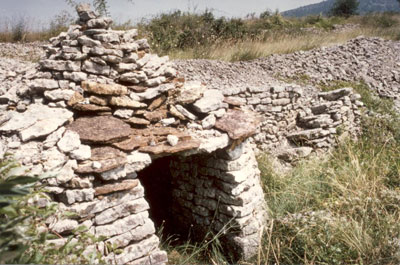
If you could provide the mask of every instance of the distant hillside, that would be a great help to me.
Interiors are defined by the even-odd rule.
[[[400,12],[400,3],[396,0],[359,0],[360,3],[358,11],[361,15],[362,14],[373,12],[385,12],[389,11]],[[329,13],[334,4],[335,0],[327,0],[322,2],[305,6],[290,10],[282,12],[282,16],[288,16],[299,17],[303,16],[319,14],[321,13],[325,15]]]

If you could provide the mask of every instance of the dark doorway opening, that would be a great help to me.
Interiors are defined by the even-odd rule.
[[[165,157],[154,160],[151,165],[138,173],[138,177],[145,189],[145,197],[150,206],[149,214],[156,227],[157,230],[162,229],[164,234],[173,233],[172,214],[172,176],[170,170],[170,165],[171,157]]]

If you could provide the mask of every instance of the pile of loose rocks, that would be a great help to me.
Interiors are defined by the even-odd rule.
[[[50,242],[60,246],[67,242],[67,236],[74,235],[76,227],[83,226],[89,233],[105,239],[86,248],[85,255],[95,251],[100,252],[107,263],[160,264],[167,262],[166,252],[160,250],[153,222],[149,216],[149,207],[138,173],[159,157],[171,156],[171,174],[175,176],[173,190],[193,186],[193,197],[174,201],[174,208],[186,209],[175,218],[190,224],[195,220],[198,226],[216,231],[227,222],[237,224],[227,230],[223,240],[240,257],[248,258],[256,253],[262,225],[265,221],[265,204],[254,154],[250,150],[248,138],[256,132],[259,122],[253,112],[239,108],[236,102],[227,100],[219,89],[208,89],[201,83],[192,83],[176,77],[176,71],[167,58],[151,54],[146,39],[137,40],[137,30],[115,31],[109,28],[112,22],[110,18],[100,17],[85,4],[77,7],[79,18],[78,25],[71,26],[68,31],[52,39],[46,50],[46,57],[40,61],[37,70],[20,70],[26,74],[20,79],[10,78],[6,83],[12,86],[0,97],[2,112],[0,116],[0,156],[9,153],[34,175],[55,174],[43,180],[51,200],[58,203],[59,213],[46,221],[46,229],[64,237]],[[192,161],[189,170],[174,162],[200,155],[216,163],[203,164],[203,159]],[[199,170],[199,181],[193,184],[194,175],[188,178],[188,171]],[[23,81],[23,85],[12,87],[14,80]],[[210,222],[210,216],[217,216],[216,221]],[[246,167],[249,160],[253,162],[251,167]],[[65,211],[76,215],[64,216]],[[47,201],[41,201],[40,205],[45,206]],[[74,240],[79,240],[79,235],[75,235]]]

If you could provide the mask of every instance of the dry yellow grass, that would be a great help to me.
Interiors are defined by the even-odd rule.
[[[266,57],[273,54],[282,54],[291,53],[302,50],[308,50],[319,47],[342,44],[349,40],[359,36],[380,37],[387,39],[395,39],[399,33],[399,29],[392,27],[385,29],[374,27],[359,27],[340,32],[326,31],[321,30],[319,34],[314,33],[294,34],[277,33],[263,41],[224,42],[220,44],[216,44],[209,47],[198,47],[186,50],[175,50],[169,56],[174,59],[188,59],[199,58],[214,59],[228,61],[249,60],[257,58]]]

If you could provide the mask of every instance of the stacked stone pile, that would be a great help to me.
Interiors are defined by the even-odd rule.
[[[2,96],[0,122],[0,157],[7,151],[34,175],[53,172],[55,176],[44,179],[50,198],[57,202],[60,214],[47,220],[47,229],[64,237],[51,242],[61,246],[78,226],[84,226],[88,232],[98,237],[105,237],[103,241],[87,247],[86,254],[98,250],[107,263],[126,264],[161,264],[167,261],[166,253],[158,248],[159,240],[155,233],[155,227],[148,214],[149,207],[137,173],[152,163],[152,159],[173,154],[178,155],[212,154],[217,150],[229,149],[240,145],[257,130],[258,121],[251,112],[239,109],[237,102],[226,100],[221,91],[207,88],[201,83],[184,83],[182,79],[176,78],[176,72],[165,57],[150,54],[146,40],[136,40],[137,31],[114,31],[110,29],[111,19],[97,16],[87,5],[80,5],[77,10],[80,18],[79,25],[71,26],[68,31],[51,40],[51,44],[46,48],[47,56],[40,62],[38,70],[24,76],[24,81],[30,80],[30,86],[20,86],[9,90]],[[217,186],[225,195],[224,213],[241,223],[244,211],[248,215],[263,216],[265,211],[259,206],[265,202],[262,193],[251,194],[258,203],[235,205],[229,205],[229,197],[238,196],[252,186],[261,191],[257,169],[253,174],[236,169],[220,168],[219,171],[234,171],[249,177],[249,184],[240,185],[244,180],[228,185]],[[254,231],[247,233],[240,232],[248,226],[244,224],[236,228],[234,241],[227,235],[225,239],[245,257],[251,256],[258,249],[239,244],[254,237]],[[236,163],[237,157],[225,157],[224,163]],[[260,228],[264,219],[259,218],[257,223],[251,226]],[[255,161],[253,152],[246,152],[246,156]],[[65,211],[72,212],[74,216],[62,216]],[[210,227],[219,227],[223,219]],[[193,202],[200,207],[203,202],[197,200]],[[205,225],[208,216],[204,216],[205,221],[197,225]],[[179,171],[176,167],[171,167],[170,171]],[[182,175],[176,172],[177,181]],[[198,189],[204,188],[199,181]]]
[[[359,37],[341,45],[321,48],[308,51],[302,51],[286,55],[274,55],[267,58],[259,60],[260,66],[265,69],[268,73],[290,78],[296,78],[300,76],[308,76],[312,82],[316,84],[323,83],[328,83],[333,80],[354,81],[363,81],[381,96],[395,99],[399,99],[400,89],[400,75],[399,52],[400,46],[399,42],[385,40],[380,38],[373,38]]]

